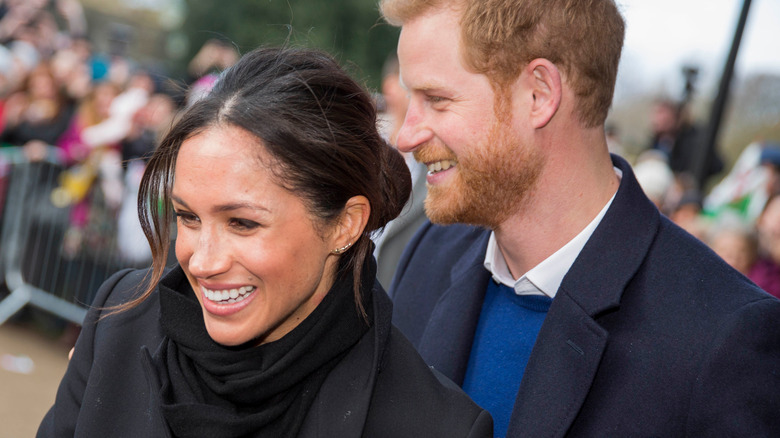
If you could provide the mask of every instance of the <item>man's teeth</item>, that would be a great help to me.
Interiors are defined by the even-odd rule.
[[[234,303],[239,302],[246,298],[249,294],[255,290],[255,286],[243,286],[243,287],[226,290],[210,290],[204,287],[202,289],[207,299],[214,302],[222,304]]]
[[[428,171],[431,174],[437,173],[437,172],[449,169],[450,167],[454,167],[458,162],[454,160],[442,160],[444,161],[439,161],[431,163],[427,165]]]

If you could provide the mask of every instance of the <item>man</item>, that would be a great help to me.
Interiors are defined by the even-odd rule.
[[[698,154],[698,147],[702,142],[702,138],[705,134],[704,129],[694,122],[691,118],[686,104],[680,104],[671,100],[661,99],[653,104],[650,121],[651,129],[651,136],[649,149],[662,152],[666,157],[670,167],[678,180],[678,184],[683,184],[696,189],[706,185],[708,179],[722,171],[723,167],[723,162],[717,149],[707,150],[705,171],[701,181],[697,180]]]
[[[424,165],[415,161],[410,154],[404,153],[412,178],[412,192],[410,198],[399,217],[388,223],[382,233],[375,236],[374,241],[376,245],[374,255],[377,261],[377,278],[385,289],[389,288],[399,260],[405,247],[416,231],[426,220],[423,204],[426,194],[425,176],[427,169]],[[384,117],[380,122],[380,127],[385,137],[391,144],[395,145],[398,132],[403,122],[408,104],[408,97],[400,82],[400,74],[397,56],[393,53],[387,58],[383,67],[382,92],[386,108],[384,112]]]
[[[714,253],[662,216],[643,193],[626,161],[608,153],[603,126],[611,102],[624,33],[624,22],[613,0],[383,0],[381,6],[386,20],[402,27],[398,48],[402,80],[411,96],[397,146],[428,166],[426,212],[433,225],[427,222],[410,242],[400,262],[393,286],[394,320],[431,365],[451,378],[494,416],[496,436],[779,436],[780,424],[780,303],[723,263]]]

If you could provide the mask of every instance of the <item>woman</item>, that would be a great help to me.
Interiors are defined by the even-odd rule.
[[[41,159],[45,154],[45,145],[54,145],[58,139],[66,130],[74,112],[74,106],[57,82],[49,63],[43,62],[35,67],[26,78],[21,89],[9,97],[9,109],[5,115],[4,128],[0,137],[0,143],[25,147],[25,153],[32,159]]]
[[[212,92],[192,106],[175,124],[149,162],[139,193],[139,212],[154,258],[152,271],[121,271],[104,284],[88,317],[53,407],[44,419],[37,436],[135,436],[220,437],[269,436],[375,437],[492,436],[492,420],[454,385],[428,368],[407,340],[390,324],[391,302],[376,281],[370,236],[398,214],[409,196],[410,177],[402,157],[383,142],[375,127],[375,110],[368,95],[326,55],[311,51],[260,49],[250,53],[222,75]],[[180,263],[165,273],[171,214],[177,215],[176,257]]]
[[[109,187],[122,186],[116,171],[121,161],[118,143],[89,144],[85,139],[85,133],[109,118],[111,105],[114,99],[119,93],[119,88],[109,82],[102,82],[95,85],[89,94],[80,104],[67,129],[57,141],[57,146],[68,169],[59,176],[60,185],[52,193],[52,202],[59,207],[71,206],[70,213],[70,224],[63,243],[63,253],[66,257],[73,258],[79,253],[84,245],[91,240],[107,240],[105,227],[89,227],[90,222],[94,223],[103,220],[109,223],[115,220],[114,205],[108,205],[109,208],[94,208],[104,203],[105,195],[98,197],[101,202],[95,202],[93,189],[98,186]],[[98,228],[91,232],[89,228]]]

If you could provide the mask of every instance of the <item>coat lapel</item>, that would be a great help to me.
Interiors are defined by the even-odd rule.
[[[537,339],[516,399],[507,436],[520,436],[539,437],[562,436],[568,430],[588,392],[606,344],[608,334],[566,294],[561,295],[559,291],[555,298]]]
[[[392,303],[377,281],[373,297],[373,306],[375,318],[374,325],[367,333],[349,352],[330,373],[320,388],[299,433],[301,438],[328,437],[358,438],[362,436],[374,388],[391,327]]]
[[[626,286],[641,265],[660,225],[660,216],[657,210],[644,195],[626,161],[613,155],[613,164],[623,172],[620,187],[612,205],[564,278],[537,338],[518,393],[510,423],[508,436],[556,437],[564,436],[575,420],[588,394],[610,335],[598,322],[598,317],[606,311],[619,307],[621,297]]]
[[[150,436],[159,436],[162,438],[170,438],[171,434],[170,430],[160,408],[163,403],[160,393],[161,384],[159,376],[155,370],[154,360],[150,351],[146,346],[142,346],[140,353],[140,358],[148,387],[149,400],[148,403],[149,408],[146,411],[146,419],[149,425],[150,431]],[[165,342],[160,342],[155,353],[155,357],[164,354]]]
[[[487,283],[491,276],[483,265],[484,257],[490,232],[486,230],[453,266],[450,279],[450,286],[440,297],[431,315],[429,322],[421,339],[418,350],[427,363],[447,376],[458,384],[462,384],[466,369]]]

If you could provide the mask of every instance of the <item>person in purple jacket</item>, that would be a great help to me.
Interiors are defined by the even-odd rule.
[[[756,226],[758,232],[759,248],[759,257],[748,272],[748,277],[764,290],[776,297],[780,298],[780,193],[776,193],[769,198],[761,214],[757,219]]]

